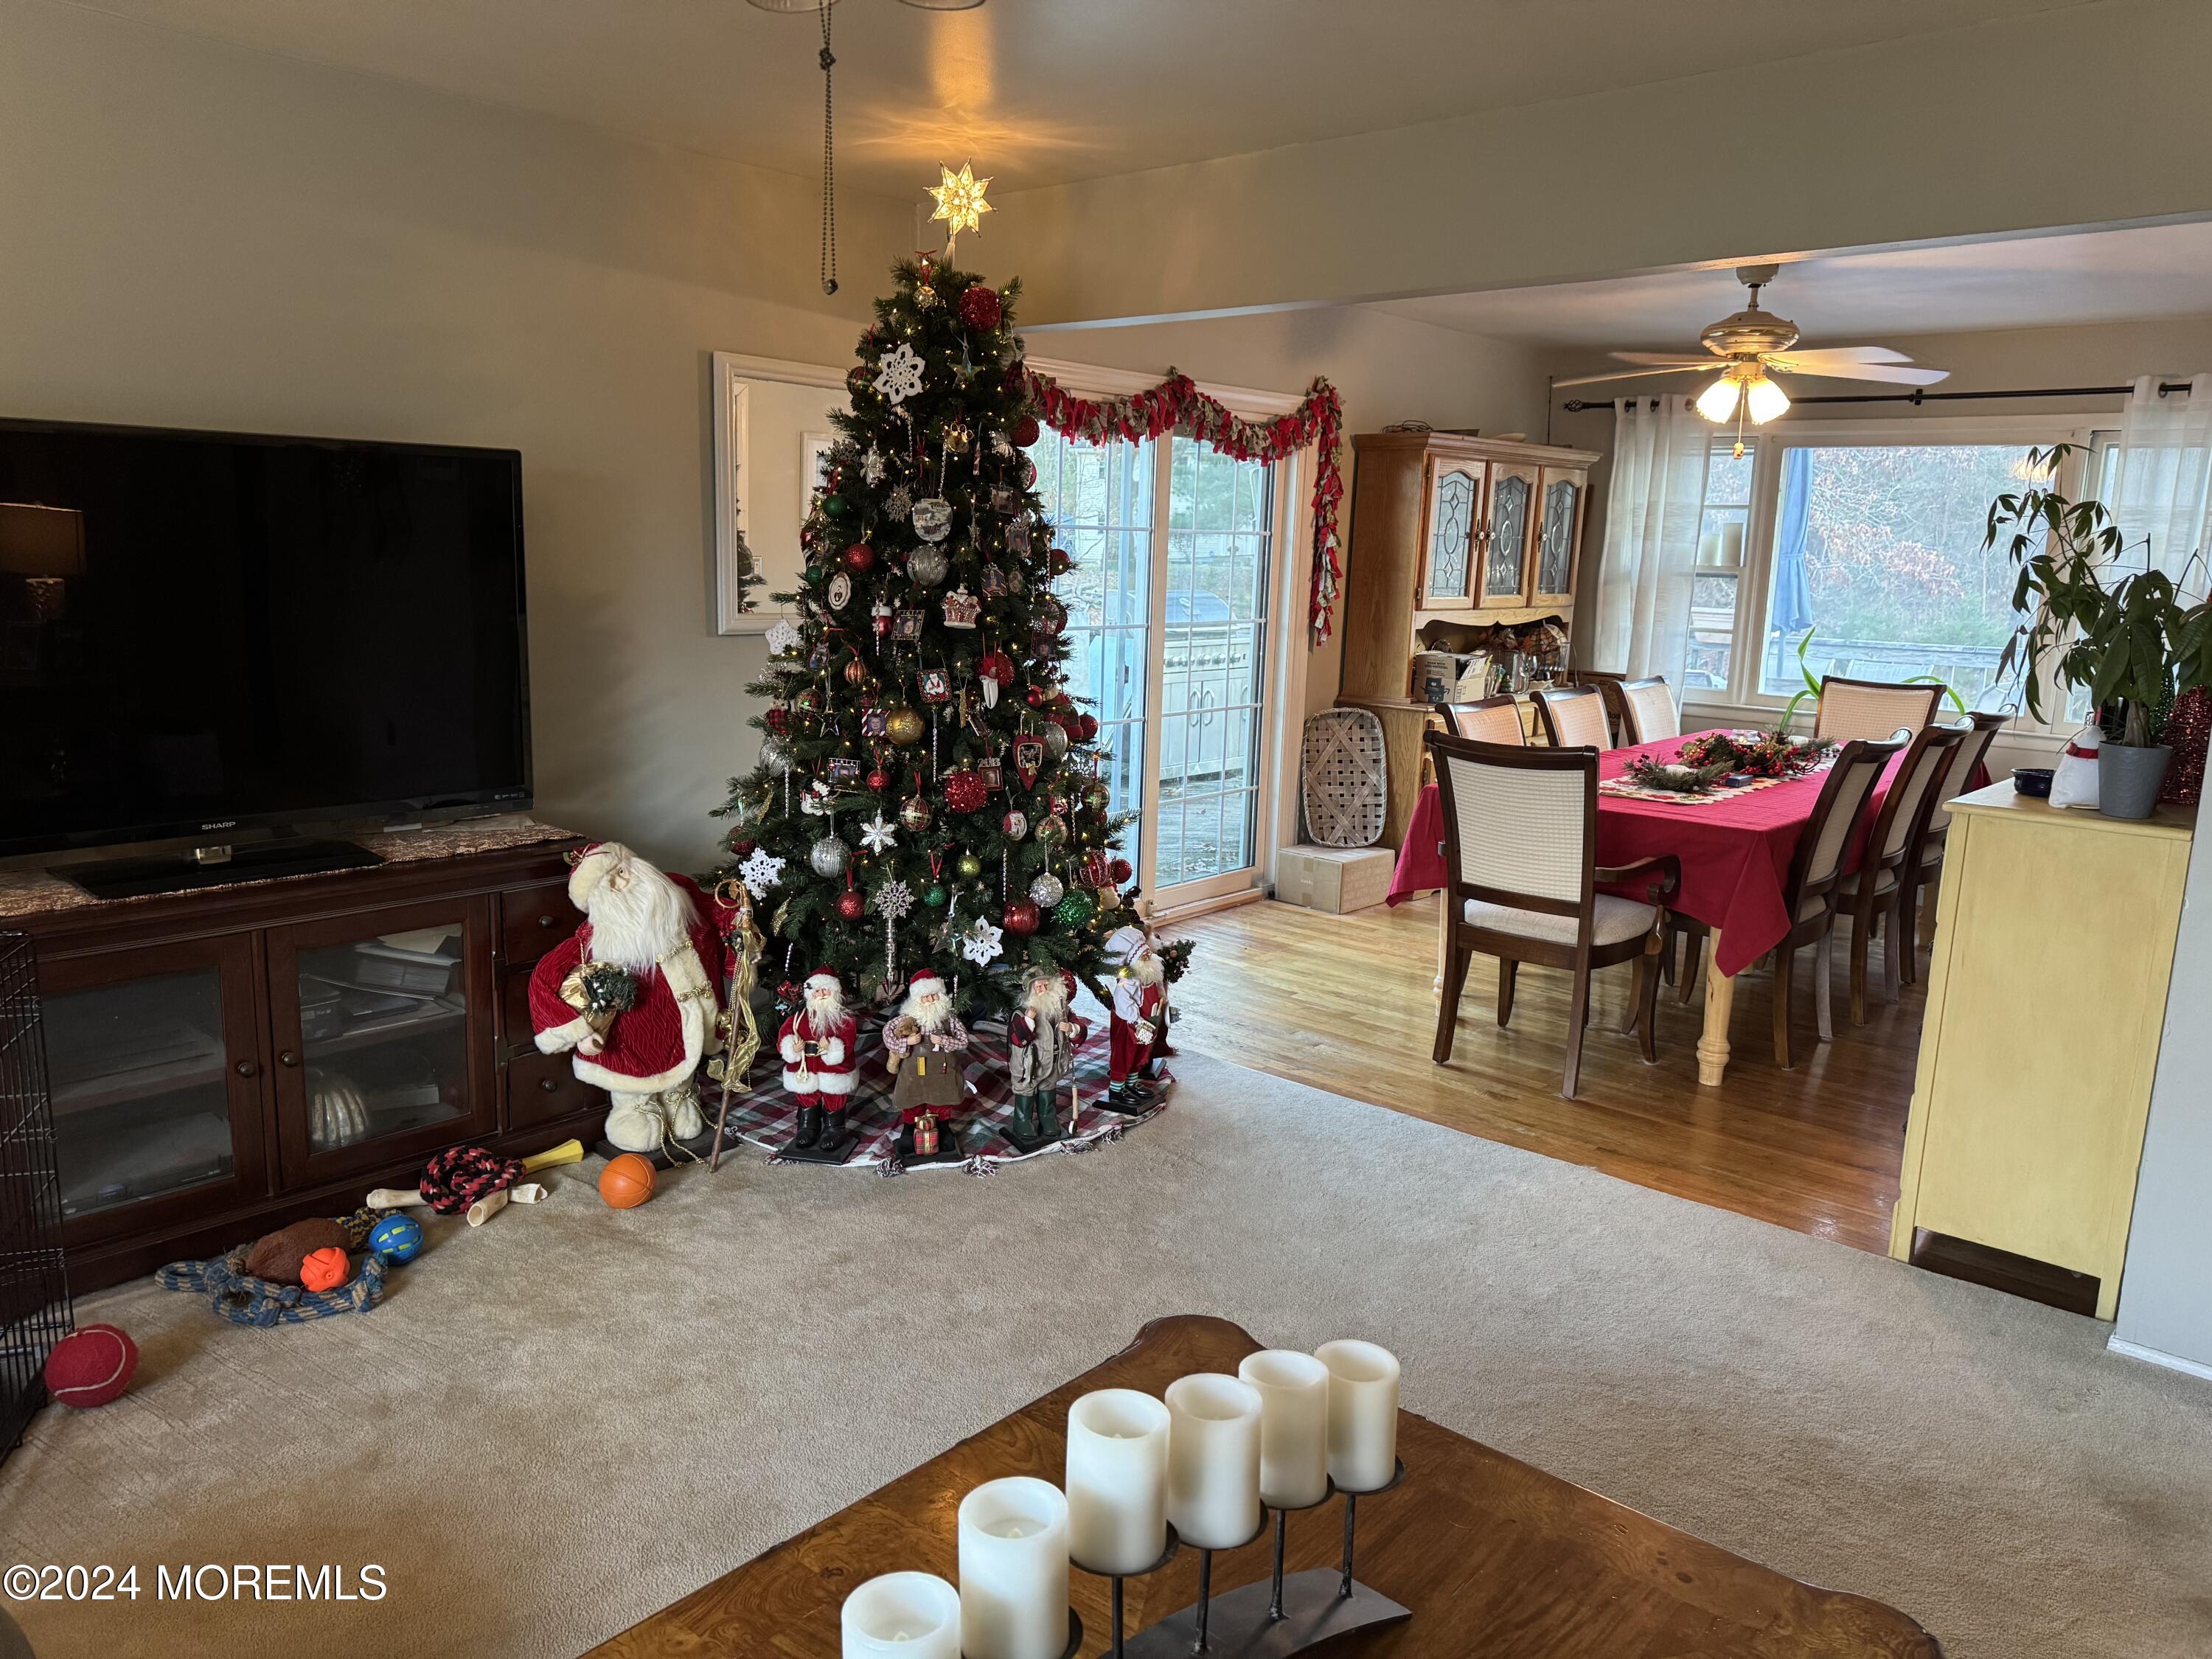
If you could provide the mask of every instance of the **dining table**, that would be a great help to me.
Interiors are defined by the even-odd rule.
[[[1711,795],[1671,799],[1598,793],[1595,860],[1601,866],[1622,866],[1654,855],[1673,854],[1680,860],[1682,880],[1670,908],[1711,929],[1711,957],[1705,980],[1704,1023],[1697,1048],[1699,1082],[1704,1086],[1720,1086],[1730,1057],[1729,1029],[1737,975],[1773,950],[1790,933],[1790,919],[1784,892],[1794,853],[1826,779],[1825,768],[1802,777],[1735,788],[1720,785]],[[1445,885],[1443,826],[1437,786],[1431,781],[1419,793],[1385,902],[1395,906]],[[1599,751],[1600,782],[1620,778],[1639,756],[1674,761],[1689,734]],[[1861,846],[1902,759],[1893,758],[1872,794],[1845,860],[1845,869],[1856,867]],[[1449,919],[1439,906],[1438,988],[1449,936]],[[1626,886],[1617,890],[1626,896],[1644,896]]]

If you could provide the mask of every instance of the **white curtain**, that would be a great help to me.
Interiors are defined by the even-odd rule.
[[[2160,396],[2155,375],[2137,379],[2123,419],[2114,476],[2106,501],[2124,539],[2126,562],[2162,570],[2194,597],[2203,597],[2208,587],[2205,558],[2212,554],[2212,374],[2198,374],[2186,392]]]
[[[1594,668],[1621,672],[1632,677],[1662,674],[1678,692],[1684,678],[1692,590],[1704,500],[1707,453],[1715,428],[1691,410],[1687,398],[1671,395],[1652,402],[1643,397],[1617,400],[1594,641],[1583,659]]]

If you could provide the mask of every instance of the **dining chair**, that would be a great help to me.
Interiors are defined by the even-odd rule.
[[[1532,693],[1548,744],[1554,748],[1590,747],[1603,751],[1614,747],[1602,693],[1594,686],[1569,688],[1543,687]]]
[[[1901,935],[1906,945],[1900,973],[1905,983],[1917,982],[1917,954],[1923,931],[1923,894],[1935,884],[1942,865],[1949,822],[1948,802],[1969,790],[1975,770],[1983,764],[1996,735],[2012,717],[2008,712],[1973,711],[1966,717],[1970,726],[1962,742],[1954,752],[1950,766],[1925,803],[1913,853],[1904,863],[1909,883],[1902,901],[1905,923]]]
[[[1458,703],[1439,702],[1432,706],[1451,735],[1486,742],[1524,747],[1526,739],[1519,700],[1510,694],[1503,694],[1470,702]]]
[[[1498,1024],[1510,1024],[1518,966],[1523,962],[1565,969],[1572,975],[1562,1096],[1576,1096],[1593,970],[1634,961],[1637,981],[1624,1030],[1638,1030],[1645,1061],[1656,1060],[1655,1005],[1659,951],[1667,934],[1667,907],[1680,887],[1680,862],[1669,854],[1613,869],[1595,864],[1598,757],[1583,746],[1546,748],[1482,742],[1430,732],[1425,738],[1435,758],[1445,834],[1447,950],[1433,1060],[1443,1065],[1451,1055],[1460,999],[1471,956],[1479,952],[1498,959]],[[1597,883],[1626,883],[1647,878],[1646,902],[1596,892]]]
[[[1575,687],[1592,687],[1601,691],[1616,746],[1630,740],[1625,735],[1626,708],[1620,688],[1627,676],[1617,672],[1574,669],[1565,672],[1561,678],[1561,684]]]
[[[1945,689],[1940,684],[1877,682],[1822,676],[1814,736],[1841,742],[1855,738],[1883,739],[1901,730],[1914,734],[1929,726]]]
[[[1663,677],[1650,677],[1619,682],[1624,743],[1639,744],[1681,735],[1679,709]]]
[[[1928,726],[1912,738],[1869,829],[1857,866],[1843,878],[1837,889],[1838,911],[1849,910],[1852,918],[1850,989],[1853,1023],[1864,1025],[1868,951],[1877,925],[1884,931],[1885,1000],[1895,1001],[1901,976],[1900,954],[1911,943],[1903,934],[1905,878],[1927,804],[1939,780],[1946,775],[1958,749],[1973,729],[1970,726]]]
[[[1776,1064],[1784,1070],[1792,1067],[1790,1023],[1796,956],[1808,944],[1818,947],[1814,964],[1816,1028],[1820,1042],[1834,1039],[1831,998],[1832,933],[1844,859],[1864,821],[1872,793],[1892,759],[1907,746],[1903,740],[1876,741],[1857,739],[1846,743],[1836,756],[1795,847],[1783,890],[1785,914],[1791,918],[1790,931],[1774,948],[1773,1043]],[[1692,949],[1680,977],[1686,1001],[1710,932],[1704,923],[1676,915],[1670,921]]]

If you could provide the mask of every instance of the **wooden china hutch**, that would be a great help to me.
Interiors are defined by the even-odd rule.
[[[527,983],[532,964],[581,921],[566,896],[569,832],[512,818],[354,837],[386,860],[374,869],[255,881],[140,898],[102,901],[41,870],[0,870],[0,929],[29,933],[36,951],[68,1273],[76,1291],[128,1279],[175,1258],[212,1256],[294,1218],[349,1212],[371,1187],[413,1184],[432,1152],[465,1141],[520,1155],[599,1131],[607,1099],[574,1078],[568,1056],[538,1054],[528,1017]]]
[[[1416,431],[1357,434],[1352,530],[1344,609],[1344,663],[1339,704],[1376,713],[1384,730],[1390,792],[1383,841],[1395,848],[1401,840],[1421,785],[1423,732],[1434,722],[1430,705],[1413,683],[1417,654],[1490,651],[1501,660],[1500,641],[1514,636],[1555,638],[1560,668],[1581,569],[1589,469],[1601,457],[1593,452],[1440,432]]]

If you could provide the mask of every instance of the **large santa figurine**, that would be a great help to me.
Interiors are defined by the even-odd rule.
[[[1071,1016],[1070,1001],[1075,984],[1073,976],[1045,965],[1027,973],[1023,1002],[1007,1018],[1010,1083],[1013,1111],[1012,1135],[1025,1142],[1058,1139],[1059,1125],[1054,1098],[1056,1090],[1073,1069],[1078,1047],[1088,1033],[1087,1023]]]
[[[1165,1024],[1164,965],[1146,933],[1137,926],[1123,926],[1109,937],[1106,945],[1109,958],[1118,963],[1111,993],[1108,1107],[1123,1112],[1140,1110],[1152,1092],[1146,1079],[1158,1074],[1153,1063]]]
[[[893,1106],[899,1113],[902,1127],[897,1145],[900,1156],[930,1155],[941,1126],[963,1106],[967,1090],[963,1058],[969,1043],[969,1033],[955,1012],[943,979],[933,969],[915,972],[900,1012],[884,1029],[884,1044],[893,1060]]]
[[[846,1139],[846,1113],[854,1085],[854,1049],[857,1020],[846,1004],[842,981],[835,973],[826,969],[816,971],[803,982],[803,1004],[781,1024],[777,1045],[784,1065],[782,1081],[801,1108],[793,1146],[834,1151]]]
[[[667,874],[619,844],[603,842],[579,854],[567,890],[586,923],[538,962],[530,982],[530,1010],[538,1049],[547,1054],[573,1051],[574,1076],[608,1092],[612,1101],[605,1131],[607,1139],[624,1151],[651,1154],[668,1139],[690,1139],[704,1132],[695,1076],[703,1058],[721,1048],[717,1030],[723,967],[721,936],[710,901],[688,877]]]

